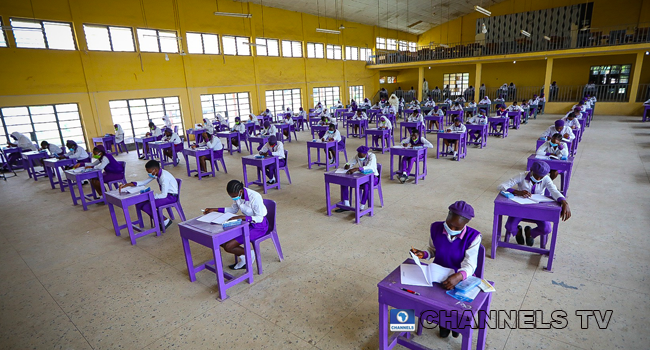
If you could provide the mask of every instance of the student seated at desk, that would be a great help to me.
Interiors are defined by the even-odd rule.
[[[461,121],[457,116],[451,126],[446,127],[446,132],[451,133],[465,133],[467,130],[465,125]],[[449,146],[454,145],[453,158],[457,160],[458,158],[458,144],[457,140],[443,139],[444,146],[449,154]]]
[[[171,120],[167,115],[163,115],[162,120],[163,118],[163,122],[166,128],[171,129],[172,129],[173,124],[172,124]]]
[[[433,258],[433,263],[452,269],[456,272],[449,276],[441,285],[449,291],[466,278],[474,275],[478,262],[478,255],[482,237],[481,233],[467,225],[474,216],[474,210],[471,205],[463,201],[457,201],[448,207],[449,211],[445,221],[439,221],[431,224],[430,229],[429,245],[427,250],[410,249],[412,253],[420,259],[428,259]],[[445,338],[449,337],[450,330],[440,326],[440,337]],[[458,337],[459,333],[453,331],[453,337]]]
[[[424,120],[420,109],[416,109],[414,110],[413,110],[412,114],[407,116],[407,122],[415,122],[419,124],[417,125],[424,125]]]
[[[567,144],[564,142],[562,142],[562,135],[559,133],[557,133],[552,136],[551,140],[547,141],[538,148],[536,152],[536,156],[548,156],[552,159],[568,159],[569,153]],[[556,178],[559,171],[551,169],[549,175],[552,181]]]
[[[265,109],[265,111],[263,111],[260,115],[265,117],[272,116],[272,115],[269,109]]]
[[[390,145],[390,139],[392,136],[392,129],[393,127],[391,121],[385,116],[383,115],[379,118],[378,129],[383,130],[389,130],[389,133],[384,136],[386,137],[384,137],[386,145]],[[380,141],[380,136],[376,135],[373,135],[373,147],[379,147]]]
[[[115,144],[118,144],[124,141],[124,131],[120,124],[114,124],[115,132]]]
[[[523,108],[517,104],[517,101],[513,101],[513,104],[507,108],[507,111],[510,112],[516,112],[518,111],[523,113]]]
[[[579,130],[581,127],[580,123],[577,117],[582,114],[581,112],[577,111],[572,111],[574,112],[570,112],[561,120],[565,120],[565,125],[569,127],[573,130]]]
[[[214,131],[214,126],[211,121],[210,122],[207,118],[203,118],[203,122],[202,126],[203,128],[208,134],[213,135],[215,130]]]
[[[154,123],[150,121],[149,126],[150,132],[145,133],[145,137],[154,137],[158,140],[162,139],[163,134],[161,129],[157,127]],[[138,158],[140,159],[145,159],[145,155],[149,153],[149,145],[147,144],[145,145],[144,146],[144,150],[143,154]]]
[[[172,147],[173,147],[177,154],[183,151],[183,142],[177,133],[173,132],[171,129],[167,128],[164,133],[163,141],[172,143]],[[163,150],[164,155],[170,158],[173,158],[173,152],[171,148],[167,148]]]
[[[382,110],[382,114],[389,114],[396,115],[397,113],[397,112],[394,106],[389,104],[387,104]]]
[[[482,108],[478,110],[477,114],[467,119],[467,124],[474,125],[484,125],[488,124],[488,119],[486,115],[485,114],[485,109]]]
[[[454,102],[459,104],[461,108],[465,106],[464,105],[466,101],[464,97],[463,96],[459,96]]]
[[[115,159],[112,155],[106,153],[106,151],[103,145],[94,146],[93,153],[93,161],[85,166],[86,169],[104,170],[102,175],[104,184],[109,182],[123,179],[125,175],[125,168],[118,162]],[[96,178],[92,178],[90,181],[91,185],[99,195],[103,195],[104,188],[100,185],[100,181]],[[72,168],[77,168],[83,165],[82,163],[78,163]]]
[[[432,107],[436,104],[435,103],[431,97],[429,96],[425,101],[423,106],[426,107]]]
[[[451,106],[453,103],[453,101],[449,98],[447,98],[441,103],[446,104],[448,105],[446,106]]]
[[[420,108],[420,104],[418,100],[417,99],[414,99],[409,103],[409,107],[412,109],[418,109]]]
[[[484,96],[479,102],[479,104],[489,104],[487,105],[491,104],[491,101],[489,97],[488,96]]]
[[[560,133],[563,137],[565,139],[572,141],[575,139],[575,135],[572,131],[570,127],[566,126],[564,120],[560,119],[555,121],[554,125],[549,127],[545,132],[541,134],[540,138],[543,139],[550,140],[552,136],[556,133]]]
[[[374,175],[373,186],[378,186],[379,182],[379,173],[377,167],[377,162],[375,154],[369,152],[369,148],[365,146],[359,146],[357,149],[357,155],[343,167],[347,171],[347,175],[366,170],[371,170]],[[360,186],[360,193],[358,193],[360,205],[360,210],[365,210],[369,195],[374,195],[369,190],[370,184],[366,183]],[[349,197],[349,189],[347,186],[343,186],[342,191],[342,199],[345,206],[350,206]],[[346,210],[340,208],[335,210],[335,212],[342,212]]]
[[[354,121],[361,120],[368,120],[366,113],[361,110],[357,110],[356,114],[349,120],[356,120]],[[353,133],[359,135],[359,137],[361,137],[359,133],[360,131],[360,127],[358,124],[354,124],[353,126],[352,124],[353,132]]]
[[[450,111],[462,111],[463,109],[459,102],[454,102],[454,104],[450,107]]]
[[[278,131],[275,125],[271,124],[269,121],[265,121],[263,125],[263,129],[260,131],[260,135],[263,136],[268,136],[275,135],[279,132]]]
[[[472,99],[469,103],[468,102],[467,108],[477,108],[477,103],[476,105],[475,100]],[[475,113],[471,110],[466,112],[467,116],[470,117]]]
[[[545,94],[543,93],[541,93],[538,99],[538,106],[539,114],[544,114],[546,99]]]
[[[586,107],[584,105],[584,101],[580,100],[577,104],[572,107],[572,109],[579,108],[581,112],[585,111]]]
[[[41,144],[41,150],[44,150],[48,152],[51,157],[60,157],[64,156],[64,153],[62,149],[56,145],[50,143],[46,141],[42,141]]]
[[[568,203],[560,191],[559,192],[549,176],[550,166],[544,161],[537,160],[533,163],[529,172],[523,172],[498,186],[498,191],[507,191],[517,196],[527,198],[534,194],[539,194],[543,195],[547,189],[554,200],[561,204],[562,207],[560,216],[563,221],[568,220],[571,216],[571,212]],[[533,246],[535,238],[541,235],[547,235],[552,231],[551,222],[535,220],[530,220],[538,226],[532,230],[529,226],[524,227],[526,246]],[[505,224],[505,228],[510,234],[514,235],[518,244],[524,244],[524,237],[522,234],[522,227],[518,224],[523,220],[528,220],[524,217],[509,217]]]
[[[294,126],[294,122],[292,118],[290,113],[286,113],[283,120],[283,123],[289,125],[289,128],[283,130],[283,133],[285,137],[288,137],[291,130],[292,126]]]
[[[406,138],[401,141],[401,145],[405,148],[424,147],[429,148],[433,148],[432,144],[425,138],[420,135],[417,129],[412,129],[410,137]],[[399,179],[401,183],[405,183],[410,175],[412,168],[416,161],[424,159],[424,155],[420,155],[420,159],[415,159],[415,157],[402,157],[401,168],[399,171],[401,175]]]
[[[649,99],[643,103],[644,105],[645,106],[650,105],[650,99]]]
[[[6,144],[10,147],[16,147],[20,148],[22,152],[33,151],[37,151],[37,148],[28,137],[19,132],[12,132],[9,137],[14,140],[15,143],[9,142]],[[12,164],[17,164],[22,162],[22,157],[21,153],[17,152],[16,153],[12,153],[7,156],[7,163]],[[4,166],[2,170],[8,170],[8,167]]]
[[[259,154],[267,157],[274,156],[279,158],[279,166],[283,168],[286,164],[286,161],[284,153],[284,147],[282,142],[277,140],[277,136],[273,135],[268,138],[268,142],[260,149]],[[267,182],[269,184],[274,184],[276,181],[275,175],[276,173],[276,167],[275,162],[266,166],[265,171],[266,174],[269,179]]]
[[[507,110],[505,104],[500,104],[496,111],[496,116],[499,117],[508,118],[507,114]]]
[[[250,223],[249,234],[251,242],[267,234],[269,224],[266,217],[267,213],[267,209],[264,204],[262,196],[257,192],[244,187],[243,183],[237,180],[231,180],[227,185],[226,191],[234,202],[231,207],[219,208],[206,208],[204,213],[216,212],[237,214],[240,210],[243,215],[235,216],[230,220],[242,219],[240,220]],[[240,259],[237,263],[229,266],[230,269],[237,270],[246,268],[245,249],[249,247],[241,247],[244,242],[243,237],[238,237],[220,246],[227,252],[233,254]],[[255,255],[253,252],[252,258],[251,265],[255,260]]]
[[[324,142],[336,141],[340,147],[344,146],[340,144],[342,140],[340,133],[336,128],[336,124],[330,124],[328,130],[321,139]],[[336,159],[335,148],[331,147],[327,150],[330,157],[330,164],[334,164]]]
[[[204,146],[214,151],[214,154],[217,159],[223,157],[223,145],[221,141],[218,137],[213,137],[213,135],[206,132],[202,134],[204,141],[199,144],[192,145],[192,149],[196,149],[198,145],[199,146]],[[203,155],[199,156],[200,166],[202,172],[207,172],[206,161],[208,160],[212,160],[211,155]],[[198,173],[193,176],[198,178]]]
[[[341,101],[339,99],[335,104],[335,108],[344,108],[344,107]]]
[[[241,135],[245,135],[247,132],[245,125],[242,123],[240,117],[236,117],[235,119],[235,123],[230,131],[234,132],[238,132],[240,135],[240,138],[244,138]],[[231,140],[231,144],[235,147],[239,147],[239,142],[237,138],[238,137],[232,137]],[[268,121],[264,124],[268,123]]]
[[[229,118],[230,117],[226,116],[225,117],[219,113],[216,116],[217,121],[219,122],[220,126],[224,126],[227,128],[229,124]]]
[[[154,194],[154,207],[157,211],[158,207],[174,203],[179,200],[179,196],[178,183],[176,179],[172,174],[165,170],[160,168],[160,163],[155,160],[150,160],[145,164],[145,168],[148,174],[148,178],[145,180],[120,185],[119,190],[126,187],[145,186],[155,179],[158,182],[161,192]],[[154,217],[148,201],[147,201],[136,204],[136,209],[144,212],[151,217]],[[166,229],[172,224],[172,220],[164,216],[163,217],[163,223]]]
[[[501,105],[505,105],[505,100],[504,95],[500,95],[499,97],[494,100],[494,102],[498,108]]]
[[[71,140],[66,140],[66,146],[69,151],[64,155],[59,157],[59,159],[75,159],[77,162],[85,160],[89,158],[88,154],[83,147],[78,146],[75,141]],[[80,164],[83,165],[83,163]]]
[[[440,109],[438,105],[437,105],[433,107],[428,114],[430,116],[443,116],[445,115],[444,110]],[[432,127],[432,126],[436,126],[434,130],[440,130],[440,126],[437,120],[430,120],[429,119],[427,128],[430,130],[434,129]]]

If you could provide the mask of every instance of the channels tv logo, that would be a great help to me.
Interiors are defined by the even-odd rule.
[[[414,309],[390,309],[390,331],[396,332],[409,331],[415,331],[415,324]]]

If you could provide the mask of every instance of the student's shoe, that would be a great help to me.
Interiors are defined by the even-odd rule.
[[[341,213],[347,211],[346,209],[338,208],[334,210],[334,212],[339,213]]]
[[[330,164],[334,164],[335,163],[335,159],[334,158],[330,160]]]
[[[268,181],[267,180],[267,184],[269,184],[270,185],[275,183],[275,178],[272,179]]]
[[[522,234],[522,226],[519,225],[517,228],[518,228],[518,232],[515,237],[518,244],[523,245],[524,243],[524,238]]]
[[[198,177],[198,174],[195,174],[194,177]]]
[[[238,256],[239,260],[236,264],[229,265],[228,267],[233,270],[246,269],[247,263],[246,265],[246,260],[245,255],[240,255],[242,256]],[[255,262],[255,255],[252,251],[251,254],[251,264]]]
[[[349,200],[344,200],[343,202],[344,206],[350,206],[350,204]]]
[[[360,206],[360,210],[365,210],[366,209],[366,205],[362,204]]]
[[[452,335],[454,338],[458,338],[459,334],[458,332],[454,331],[452,331]]]
[[[447,338],[449,336],[450,332],[450,330],[446,328],[440,327],[439,330],[439,334],[441,338]]]
[[[168,220],[167,218],[164,222],[165,228],[166,230],[173,222],[172,220],[168,218]]]
[[[139,159],[141,159],[141,160],[146,158],[144,157],[146,156],[140,156]]]
[[[529,226],[527,226],[524,228],[525,234],[526,245],[532,247],[534,243],[535,239],[530,235],[531,227]]]
[[[403,174],[403,176],[402,174],[399,178],[399,180],[403,185],[406,182],[407,178],[407,176]]]
[[[457,152],[454,152],[453,156],[454,160],[458,160],[459,159],[458,154]]]
[[[89,183],[89,181],[87,180],[83,180],[82,183],[82,185],[88,185]]]

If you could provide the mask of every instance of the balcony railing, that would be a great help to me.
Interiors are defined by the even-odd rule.
[[[551,88],[546,96],[548,102],[577,102],[586,95],[595,96],[598,102],[629,102],[629,90],[630,88],[628,84],[612,84],[610,85],[599,85],[588,87],[584,85],[570,86],[561,86],[551,87]]]
[[[636,102],[644,102],[650,100],[650,84],[641,84],[638,89]]]
[[[511,41],[493,42],[485,40],[447,44],[435,44],[419,47],[416,52],[404,51],[400,52],[380,50],[376,50],[376,54],[368,61],[368,65],[379,64],[386,64],[477,57],[547,51],[594,47],[614,46],[627,44],[650,43],[650,23],[638,24],[601,28],[590,28],[586,30],[577,30],[548,36],[536,35],[530,38],[523,36]]]

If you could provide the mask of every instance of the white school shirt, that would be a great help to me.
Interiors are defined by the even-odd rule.
[[[420,113],[416,114],[418,115],[413,116],[412,114],[408,116],[407,122],[414,122],[423,123],[424,120],[422,114]]]
[[[270,151],[273,156],[276,156],[280,158],[280,159],[284,159],[285,158],[284,153],[284,147],[282,142],[278,140],[276,145],[272,147],[268,142],[262,147],[260,151],[261,153],[265,153]]]
[[[475,102],[470,102],[469,104],[468,102],[468,106],[469,108],[473,108],[477,107],[477,104]]]
[[[580,123],[577,117],[572,120],[569,120],[565,115],[565,117],[561,119],[565,120],[565,126],[567,126],[571,128],[575,127],[576,129],[580,129],[581,127]]]
[[[491,104],[491,101],[487,96],[483,98],[479,103],[480,104]]]
[[[171,142],[175,145],[180,144],[184,141],[182,141],[177,133],[172,133],[172,135],[164,138],[167,142]]]
[[[569,157],[568,147],[565,142],[560,142],[559,146],[553,147],[550,145],[550,141],[547,141],[537,149],[536,154],[538,156],[554,155],[558,157]]]
[[[493,101],[495,102],[499,102],[497,103],[503,104],[504,101],[506,101],[502,98],[497,98]]]
[[[565,199],[561,192],[557,188],[548,175],[544,176],[540,182],[535,184],[529,178],[533,175],[528,176],[529,172],[521,172],[520,174],[503,183],[498,186],[498,191],[508,191],[515,186],[520,191],[527,191],[532,194],[544,194],[547,188],[553,199],[559,202],[565,201]],[[535,190],[533,193],[532,188],[535,185]]]
[[[246,127],[243,122],[242,124],[241,122],[238,124],[234,124],[232,128],[232,131],[235,131],[240,133],[241,134],[247,133],[246,132]]]
[[[507,110],[508,111],[510,112],[519,111],[523,112],[523,108],[521,106],[517,105],[518,106],[512,105],[508,107]]]
[[[569,134],[569,140],[572,141],[575,139],[575,135],[570,127],[569,127],[565,125],[560,133],[564,139],[564,134]],[[549,138],[554,134],[559,132],[556,130],[554,125],[552,125],[539,137],[549,137]]]
[[[465,272],[465,277],[471,276],[475,273],[477,266],[479,247],[482,241],[482,236],[480,233],[470,244],[470,245],[465,252],[465,255],[462,261],[458,270],[459,274],[461,271]],[[427,255],[426,259],[434,259],[436,250],[431,236],[429,238],[428,257]],[[451,236],[443,229],[443,233],[447,238],[449,242],[454,242],[456,239],[460,239],[461,235],[455,236]]]
[[[459,102],[461,104],[465,103],[467,101],[463,98],[465,97],[458,97],[455,101],[455,102]]]
[[[427,100],[424,104],[425,107],[432,107],[434,106],[434,102],[431,100]]]
[[[448,98],[447,99],[443,101],[443,103],[448,105],[452,105],[452,101]]]
[[[430,116],[436,115],[439,116],[444,116],[444,111],[442,109],[438,109],[437,113],[433,108],[428,114]]]
[[[539,98],[534,98],[536,99],[529,99],[528,104],[532,106],[537,106],[539,101]]]
[[[213,137],[211,141],[207,141],[206,144],[207,147],[215,151],[221,150],[223,149],[223,145],[219,137]]]
[[[262,223],[267,213],[267,209],[264,204],[262,196],[257,192],[244,187],[243,189],[246,194],[241,196],[241,198],[235,201],[231,207],[225,207],[223,212],[237,214],[240,210],[244,216],[251,217],[252,222],[257,223]],[[245,200],[246,196],[250,200]]]
[[[304,110],[298,112],[298,116],[302,116],[303,118],[307,118],[307,112]]]
[[[468,119],[467,123],[473,125],[486,125],[488,122],[488,120],[487,116],[477,114]]]
[[[597,101],[596,97],[594,96],[593,95],[590,99],[592,103],[596,103]]]
[[[433,145],[425,138],[421,136],[420,139],[420,140],[424,147],[429,148],[433,148]],[[401,141],[402,146],[406,146],[405,147],[409,145],[411,140],[409,139],[411,138],[406,138]]]
[[[171,121],[168,116],[163,116],[163,120],[166,127],[171,129],[172,128],[172,124]]]
[[[65,155],[70,159],[85,159],[89,157],[88,153],[86,152],[84,148],[77,146],[77,147],[74,151],[70,151]]]
[[[380,119],[380,121],[378,127],[383,128],[392,129],[392,122],[387,118],[383,119]]]
[[[19,148],[24,149],[28,149],[32,151],[36,151],[38,150],[31,140],[23,134],[18,132],[14,132],[10,134],[15,137],[17,137],[16,138],[15,142],[10,142],[16,144]]]
[[[580,108],[581,112],[585,110],[585,106],[583,106],[585,105],[581,106],[577,104],[575,105],[571,108],[572,112],[575,108]]]
[[[101,160],[92,158],[92,162],[87,166],[93,166],[93,169],[98,170],[104,170],[105,167],[110,163],[107,157],[105,155]]]
[[[268,127],[270,128],[264,128],[260,131],[263,136],[267,136],[276,135],[278,131],[277,130],[276,126],[273,124],[272,124]]]
[[[391,105],[389,105],[382,110],[382,114],[396,114],[395,108]]]
[[[362,112],[360,118],[359,115],[355,113],[351,120],[367,120],[368,118],[365,112]]]
[[[62,149],[56,145],[52,144],[49,144],[48,146],[48,150],[51,156],[59,155],[62,151]]]
[[[650,99],[648,99],[648,100],[644,102],[644,105],[650,105]]]
[[[377,169],[377,163],[375,154],[368,152],[365,159],[361,162],[358,156],[359,155],[355,155],[352,160],[348,163],[349,167],[352,168],[356,165],[365,169],[372,169],[375,176],[379,176],[379,173]]]
[[[124,141],[124,131],[122,127],[118,123],[118,127],[116,131],[115,138],[115,143],[120,143]]]
[[[450,108],[451,111],[459,111],[463,110],[463,107],[459,105],[458,106],[454,105],[453,104]]]
[[[294,122],[292,118],[290,116],[288,119],[286,118],[283,120],[284,124],[293,125],[294,125]]]
[[[227,124],[228,120],[228,118],[222,116],[221,114],[217,114],[216,118],[220,123],[221,124]]]
[[[154,194],[154,198],[159,199],[166,198],[169,194],[178,195],[178,184],[176,178],[170,173],[164,169],[160,169],[161,171],[158,180],[160,187],[161,193]],[[140,181],[136,182],[136,186],[145,186],[155,179],[150,177],[145,180]]]
[[[317,116],[318,115],[324,112],[322,108],[321,107],[316,107],[318,108],[315,108],[314,112]]]
[[[328,129],[328,131],[326,131],[322,139],[322,141],[328,142],[328,140],[332,139],[337,142],[341,141],[341,136],[339,131],[337,130],[335,130],[333,134],[330,134]]]
[[[206,121],[205,123],[204,121],[203,127],[207,132],[209,134],[214,134],[214,126],[211,121]]]
[[[446,127],[445,130],[451,130],[451,132],[458,133],[464,133],[467,131],[466,126],[462,123],[458,126],[457,126],[454,124],[451,125]]]
[[[162,135],[162,132],[160,128],[156,127],[156,128],[150,131],[152,136],[154,137],[158,137]]]

